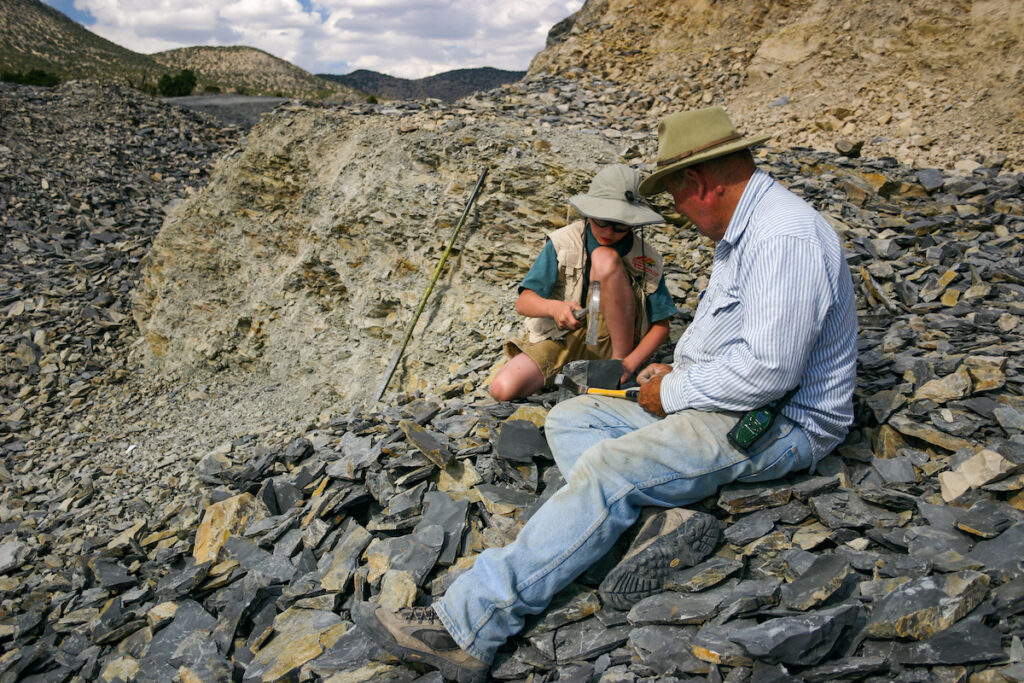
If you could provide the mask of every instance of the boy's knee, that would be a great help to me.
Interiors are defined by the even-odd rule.
[[[489,392],[494,399],[498,401],[508,401],[517,398],[515,389],[503,376],[497,375],[492,382],[489,388]]]
[[[602,247],[595,248],[591,255],[591,270],[592,278],[597,279],[601,279],[615,272],[624,271],[622,259],[616,251],[610,247]]]

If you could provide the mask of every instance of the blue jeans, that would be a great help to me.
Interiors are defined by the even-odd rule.
[[[545,424],[547,440],[567,483],[537,511],[510,545],[481,552],[472,568],[459,577],[434,607],[439,618],[462,648],[487,663],[508,637],[520,631],[527,615],[543,612],[554,595],[607,553],[621,534],[632,526],[644,506],[677,507],[700,501],[732,481],[753,482],[771,480],[812,465],[811,447],[802,429],[781,415],[768,433],[746,455],[729,446],[725,435],[737,421],[740,413],[717,413],[685,410],[660,419],[625,399],[580,395],[551,409]]]

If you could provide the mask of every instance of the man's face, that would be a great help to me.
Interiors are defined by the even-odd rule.
[[[666,190],[672,195],[676,211],[688,218],[698,230],[702,234],[717,242],[723,236],[714,230],[714,222],[708,206],[700,199],[700,182],[695,171],[687,169],[670,175],[663,180],[663,184]]]
[[[676,211],[688,218],[696,224],[695,216],[698,212],[699,206],[696,201],[697,195],[697,184],[683,172],[678,172],[666,177],[663,182],[665,189],[672,195]]]

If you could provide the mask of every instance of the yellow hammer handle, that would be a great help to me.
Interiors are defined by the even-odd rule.
[[[586,393],[606,396],[623,398],[627,398],[628,394],[628,390],[616,390],[597,388],[588,388]]]

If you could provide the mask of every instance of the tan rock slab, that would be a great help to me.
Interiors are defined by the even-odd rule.
[[[356,670],[335,673],[328,678],[324,679],[324,683],[364,683],[368,681],[388,680],[388,674],[399,667],[381,662],[371,662],[366,665]]]
[[[384,574],[381,580],[381,586],[378,601],[380,605],[395,609],[413,606],[416,602],[419,590],[411,575],[407,571],[389,569]]]
[[[548,411],[544,408],[540,406],[525,405],[519,407],[512,415],[507,418],[507,421],[520,420],[530,421],[539,428],[543,428]]]
[[[110,661],[104,668],[100,675],[100,681],[128,681],[133,680],[139,668],[139,664],[137,660],[129,656],[123,656]]]
[[[173,602],[165,602],[157,605],[150,609],[146,614],[147,623],[151,629],[156,630],[170,622],[174,617],[178,609],[177,603]]]
[[[831,533],[831,530],[818,522],[813,522],[797,529],[792,539],[793,544],[804,550],[810,551],[817,547],[826,541]]]
[[[882,425],[879,429],[876,439],[876,443],[874,453],[876,457],[888,459],[899,457],[901,449],[908,447],[908,443],[899,432],[889,425]]]
[[[253,522],[266,517],[266,509],[252,494],[244,493],[208,506],[204,512],[202,520],[197,530],[193,555],[197,563],[209,561],[216,562],[218,554],[224,543],[231,534],[240,532]]]
[[[134,540],[137,542],[139,538],[145,531],[147,527],[145,520],[140,520],[114,537],[107,545],[107,548],[112,550],[128,548]]]
[[[941,404],[949,401],[961,399],[970,395],[972,388],[971,376],[968,369],[963,364],[954,372],[944,377],[931,380],[920,387],[911,398],[915,401],[929,399]]]
[[[318,656],[328,647],[334,644],[348,629],[350,625],[335,614],[322,610],[310,610],[292,607],[278,615],[274,621],[272,638],[255,656],[247,673],[255,672],[263,682],[287,680],[305,664]]]
[[[446,493],[455,500],[468,500],[472,502],[480,502],[480,494],[474,488],[484,480],[475,469],[472,464],[464,460],[454,460],[437,474],[437,489]]]
[[[965,439],[951,435],[929,426],[914,421],[905,415],[900,414],[890,417],[889,424],[905,435],[917,438],[950,451],[954,451],[964,448],[972,448],[973,444]]]
[[[938,478],[940,483],[941,495],[944,501],[949,502],[955,501],[959,498],[971,488],[966,478],[958,472],[947,471],[939,473]]]
[[[1006,357],[974,356],[965,359],[964,364],[969,370],[972,380],[972,394],[1002,388],[1006,383],[1005,370],[1007,361]]]
[[[999,453],[990,449],[983,449],[974,456],[961,464],[956,471],[961,474],[972,488],[977,488],[1003,478],[1013,471],[1015,467],[1014,463],[1007,460]]]
[[[371,534],[361,525],[353,524],[341,542],[332,552],[332,563],[320,582],[324,590],[340,592],[346,589],[358,565],[360,555],[372,539]]]

